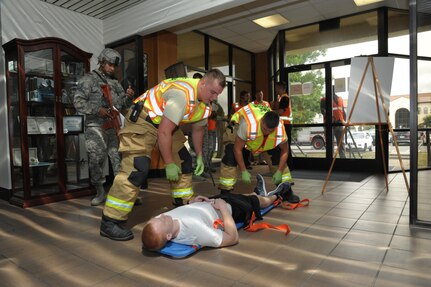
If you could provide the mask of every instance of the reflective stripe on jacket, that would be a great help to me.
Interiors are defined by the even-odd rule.
[[[247,148],[255,154],[261,153],[261,152],[273,149],[281,143],[287,140],[287,136],[284,127],[283,122],[280,120],[279,124],[276,129],[267,136],[266,139],[262,132],[261,127],[261,120],[266,112],[270,111],[270,108],[265,107],[261,105],[255,105],[252,103],[245,106],[232,116],[232,119],[238,122],[240,119],[244,119],[247,123],[247,135],[246,144]]]
[[[187,103],[184,116],[180,123],[196,122],[208,118],[211,112],[211,107],[207,106],[204,102],[199,102],[197,98],[197,85],[200,79],[182,78],[177,78],[175,79],[167,79],[163,81],[143,94],[134,101],[135,103],[139,101],[144,101],[144,106],[153,123],[160,124],[164,109],[166,105],[166,101],[164,100],[163,95],[165,93],[170,89],[177,89],[183,91],[187,98]]]

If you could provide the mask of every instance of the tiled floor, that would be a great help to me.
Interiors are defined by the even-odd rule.
[[[321,192],[324,180],[296,179],[294,189],[301,198],[310,198],[310,206],[289,211],[277,207],[265,216],[265,220],[274,224],[288,223],[293,231],[287,237],[278,231],[266,230],[255,233],[240,231],[240,243],[232,247],[220,249],[203,249],[187,259],[173,259],[151,253],[141,252],[140,243],[140,232],[145,221],[156,214],[171,207],[167,182],[163,179],[151,179],[149,191],[142,191],[144,204],[133,209],[128,225],[133,228],[135,239],[127,242],[115,242],[98,235],[102,207],[90,207],[88,197],[25,209],[15,207],[0,200],[0,286],[207,286],[391,286],[431,286],[431,231],[408,227],[409,202],[402,174],[389,174],[389,193],[385,189],[385,179],[380,176],[372,176],[360,182],[329,181],[323,196]],[[218,190],[209,182],[194,181],[194,190],[205,195],[215,194]],[[250,188],[240,183],[236,186],[239,192],[246,193]],[[266,166],[256,166],[251,173],[266,172]]]

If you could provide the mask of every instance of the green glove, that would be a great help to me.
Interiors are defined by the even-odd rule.
[[[196,176],[200,176],[203,173],[204,169],[204,165],[202,155],[198,155],[196,161],[197,163],[194,173]]]
[[[250,173],[246,170],[244,171],[242,171],[242,181],[245,183],[250,184],[251,182],[251,177]]]
[[[282,172],[279,170],[277,170],[272,177],[272,182],[276,185],[280,184],[282,180]]]
[[[181,169],[174,163],[169,163],[171,164],[167,164],[165,168],[166,173],[166,177],[168,181],[178,181],[179,177],[178,175],[181,173]]]

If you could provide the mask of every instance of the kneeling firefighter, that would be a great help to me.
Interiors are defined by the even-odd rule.
[[[219,183],[219,188],[222,193],[230,192],[236,183],[237,165],[241,172],[242,180],[246,183],[251,183],[251,176],[246,167],[242,155],[242,150],[244,146],[255,155],[259,154],[266,151],[274,157],[278,158],[278,168],[274,167],[272,181],[276,185],[287,181],[291,182],[292,179],[290,171],[286,164],[288,153],[287,137],[282,121],[277,113],[264,106],[251,103],[237,111],[232,117],[230,126],[228,126],[224,135],[225,143],[225,150],[221,165],[221,171]]]
[[[132,231],[121,225],[126,222],[133,207],[141,186],[146,180],[150,167],[152,150],[157,146],[165,164],[166,177],[170,183],[173,205],[178,206],[189,200],[193,195],[192,182],[192,162],[191,157],[184,145],[186,139],[177,125],[184,123],[192,123],[193,140],[197,156],[197,166],[194,173],[200,175],[204,169],[204,164],[202,158],[203,129],[211,112],[209,103],[215,100],[225,87],[225,76],[217,69],[209,71],[202,79],[181,78],[165,80],[135,99],[133,108],[129,111],[126,117],[125,127],[119,132],[120,146],[119,150],[122,154],[121,169],[116,177],[107,197],[103,213],[100,230],[100,234],[113,240],[129,240],[134,237]]]

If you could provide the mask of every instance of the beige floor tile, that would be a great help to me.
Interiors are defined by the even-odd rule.
[[[383,266],[379,273],[374,286],[377,287],[407,287],[405,286],[414,287],[429,287],[431,280],[431,276],[429,272],[418,272],[414,270],[406,270],[385,266]]]
[[[100,219],[104,206],[93,207],[89,205],[92,196],[25,209],[18,208],[0,200],[0,286],[199,286],[332,286],[429,286],[431,279],[426,271],[430,269],[431,231],[409,226],[409,204],[401,174],[389,174],[390,191],[386,193],[383,177],[371,177],[361,182],[348,182],[328,181],[325,193],[321,194],[323,180],[295,179],[294,191],[303,198],[310,198],[310,206],[290,211],[276,208],[264,217],[265,221],[275,225],[287,223],[292,230],[287,236],[276,230],[265,230],[253,233],[240,230],[240,243],[232,247],[220,249],[203,249],[185,259],[172,259],[153,252],[141,252],[140,233],[145,222],[152,216],[173,208],[167,182],[164,178],[151,179],[149,189],[140,193],[143,199],[143,205],[134,207],[127,224],[134,231],[135,239],[125,242],[115,242],[99,235]],[[194,181],[195,191],[208,196],[216,194],[218,190],[208,181]],[[256,173],[267,173],[267,166],[255,166],[252,171],[254,186]],[[237,186],[237,193],[250,193],[251,187],[240,182]],[[267,177],[269,187],[271,177]]]

